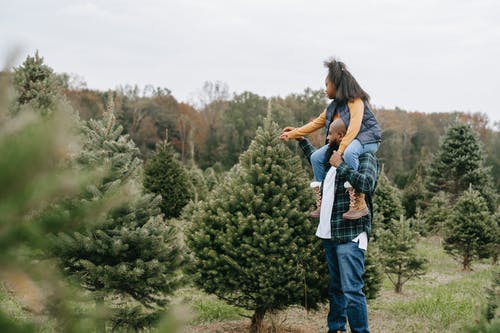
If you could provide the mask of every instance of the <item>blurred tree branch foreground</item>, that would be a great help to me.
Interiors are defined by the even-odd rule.
[[[62,86],[50,67],[43,64],[43,59],[37,53],[12,72],[6,71],[0,72],[0,204],[0,278],[9,291],[14,294],[24,309],[47,318],[44,322],[55,322],[53,331],[70,332],[104,332],[108,329],[124,328],[140,331],[150,327],[161,318],[170,295],[180,282],[179,268],[184,260],[176,229],[165,222],[159,208],[161,197],[146,193],[142,186],[143,169],[136,145],[115,121],[113,93],[109,93],[108,108],[102,120],[81,121],[62,93]],[[32,318],[18,323],[0,308],[0,332],[33,332],[41,330]],[[175,320],[167,316],[160,324],[170,332],[175,329]]]
[[[56,320],[57,331],[72,332],[88,332],[96,327],[102,315],[97,315],[99,308],[76,313],[70,302],[87,301],[68,281],[64,281],[58,272],[54,260],[42,256],[50,246],[48,234],[58,231],[74,231],[101,221],[105,213],[124,200],[123,189],[116,190],[113,194],[98,201],[80,200],[77,206],[71,208],[65,203],[80,196],[90,187],[100,182],[107,172],[106,167],[99,167],[89,170],[78,168],[73,161],[80,151],[79,118],[56,88],[51,91],[41,88],[46,96],[51,96],[50,103],[38,103],[37,98],[48,99],[35,92],[21,94],[18,85],[13,88],[12,82],[20,79],[18,73],[33,72],[32,59],[40,66],[41,60],[36,53],[35,59],[29,57],[22,68],[16,69],[14,75],[7,71],[0,73],[0,174],[0,278],[9,291],[13,293],[25,309],[33,313],[46,315]],[[31,332],[38,331],[34,323],[14,320],[0,310],[0,332]],[[49,73],[42,81],[51,81],[50,87],[55,87]],[[21,96],[32,96],[22,100]],[[25,86],[30,86],[25,79]]]

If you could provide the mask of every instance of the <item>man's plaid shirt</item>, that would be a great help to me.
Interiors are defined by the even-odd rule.
[[[337,169],[335,181],[335,198],[332,211],[331,224],[331,238],[334,243],[345,243],[351,241],[362,232],[366,231],[369,238],[371,231],[371,225],[373,217],[373,195],[376,187],[380,169],[379,163],[374,154],[366,153],[359,156],[359,165],[358,170],[354,170],[344,162]],[[370,213],[357,220],[344,220],[341,215],[349,209],[349,196],[344,187],[347,180],[356,190],[365,194],[365,199]],[[299,142],[299,144],[309,161],[310,156],[316,149],[305,139]]]

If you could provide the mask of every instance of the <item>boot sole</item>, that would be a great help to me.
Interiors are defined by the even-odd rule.
[[[355,220],[367,215],[368,215],[369,211],[367,207],[364,208],[364,209],[357,211],[349,211],[343,214],[343,218],[349,220]]]

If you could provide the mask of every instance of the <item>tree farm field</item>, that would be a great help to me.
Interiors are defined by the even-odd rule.
[[[442,250],[442,239],[438,237],[430,237],[419,240],[417,249],[419,253],[429,260],[427,273],[420,278],[411,280],[403,286],[403,294],[396,294],[388,278],[384,277],[382,288],[377,298],[369,301],[369,319],[371,331],[375,333],[410,332],[458,332],[465,326],[476,322],[485,303],[485,289],[489,287],[491,282],[491,273],[494,268],[488,260],[475,263],[471,272],[463,272],[460,265]],[[183,289],[176,294],[178,298],[186,300],[192,308],[194,317],[182,332],[191,333],[211,332],[246,332],[251,321],[239,315],[251,316],[251,312],[235,308],[225,303],[194,289]],[[265,323],[271,332],[290,332],[303,333],[326,332],[326,317],[329,307],[325,305],[318,310],[307,313],[303,308],[291,307],[284,311],[266,316]]]
[[[396,294],[389,279],[384,277],[382,288],[377,298],[369,301],[369,310],[370,330],[375,333],[410,332],[459,332],[465,325],[475,323],[485,303],[485,289],[489,287],[491,282],[491,274],[494,268],[488,260],[475,263],[471,272],[462,271],[460,265],[444,252],[441,245],[442,239],[438,237],[420,238],[417,249],[419,253],[429,260],[427,273],[420,278],[411,280],[404,286],[402,294]],[[211,295],[207,295],[193,287],[186,287],[177,291],[174,297],[173,304],[183,303],[189,310],[188,320],[180,332],[185,333],[248,332],[251,320],[245,317],[251,316],[251,312],[231,306]],[[329,307],[325,304],[315,311],[308,312],[300,307],[291,307],[284,311],[266,315],[265,324],[269,332],[311,333],[316,332],[326,332],[326,316]],[[52,332],[55,324],[39,314],[33,314],[25,309],[21,301],[14,296],[2,285],[0,289],[0,308],[20,321],[35,321],[40,324],[40,332]]]

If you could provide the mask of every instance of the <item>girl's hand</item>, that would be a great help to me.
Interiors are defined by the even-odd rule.
[[[296,128],[292,127],[285,127],[280,135],[280,139],[286,141],[288,141],[289,140],[288,133]]]

